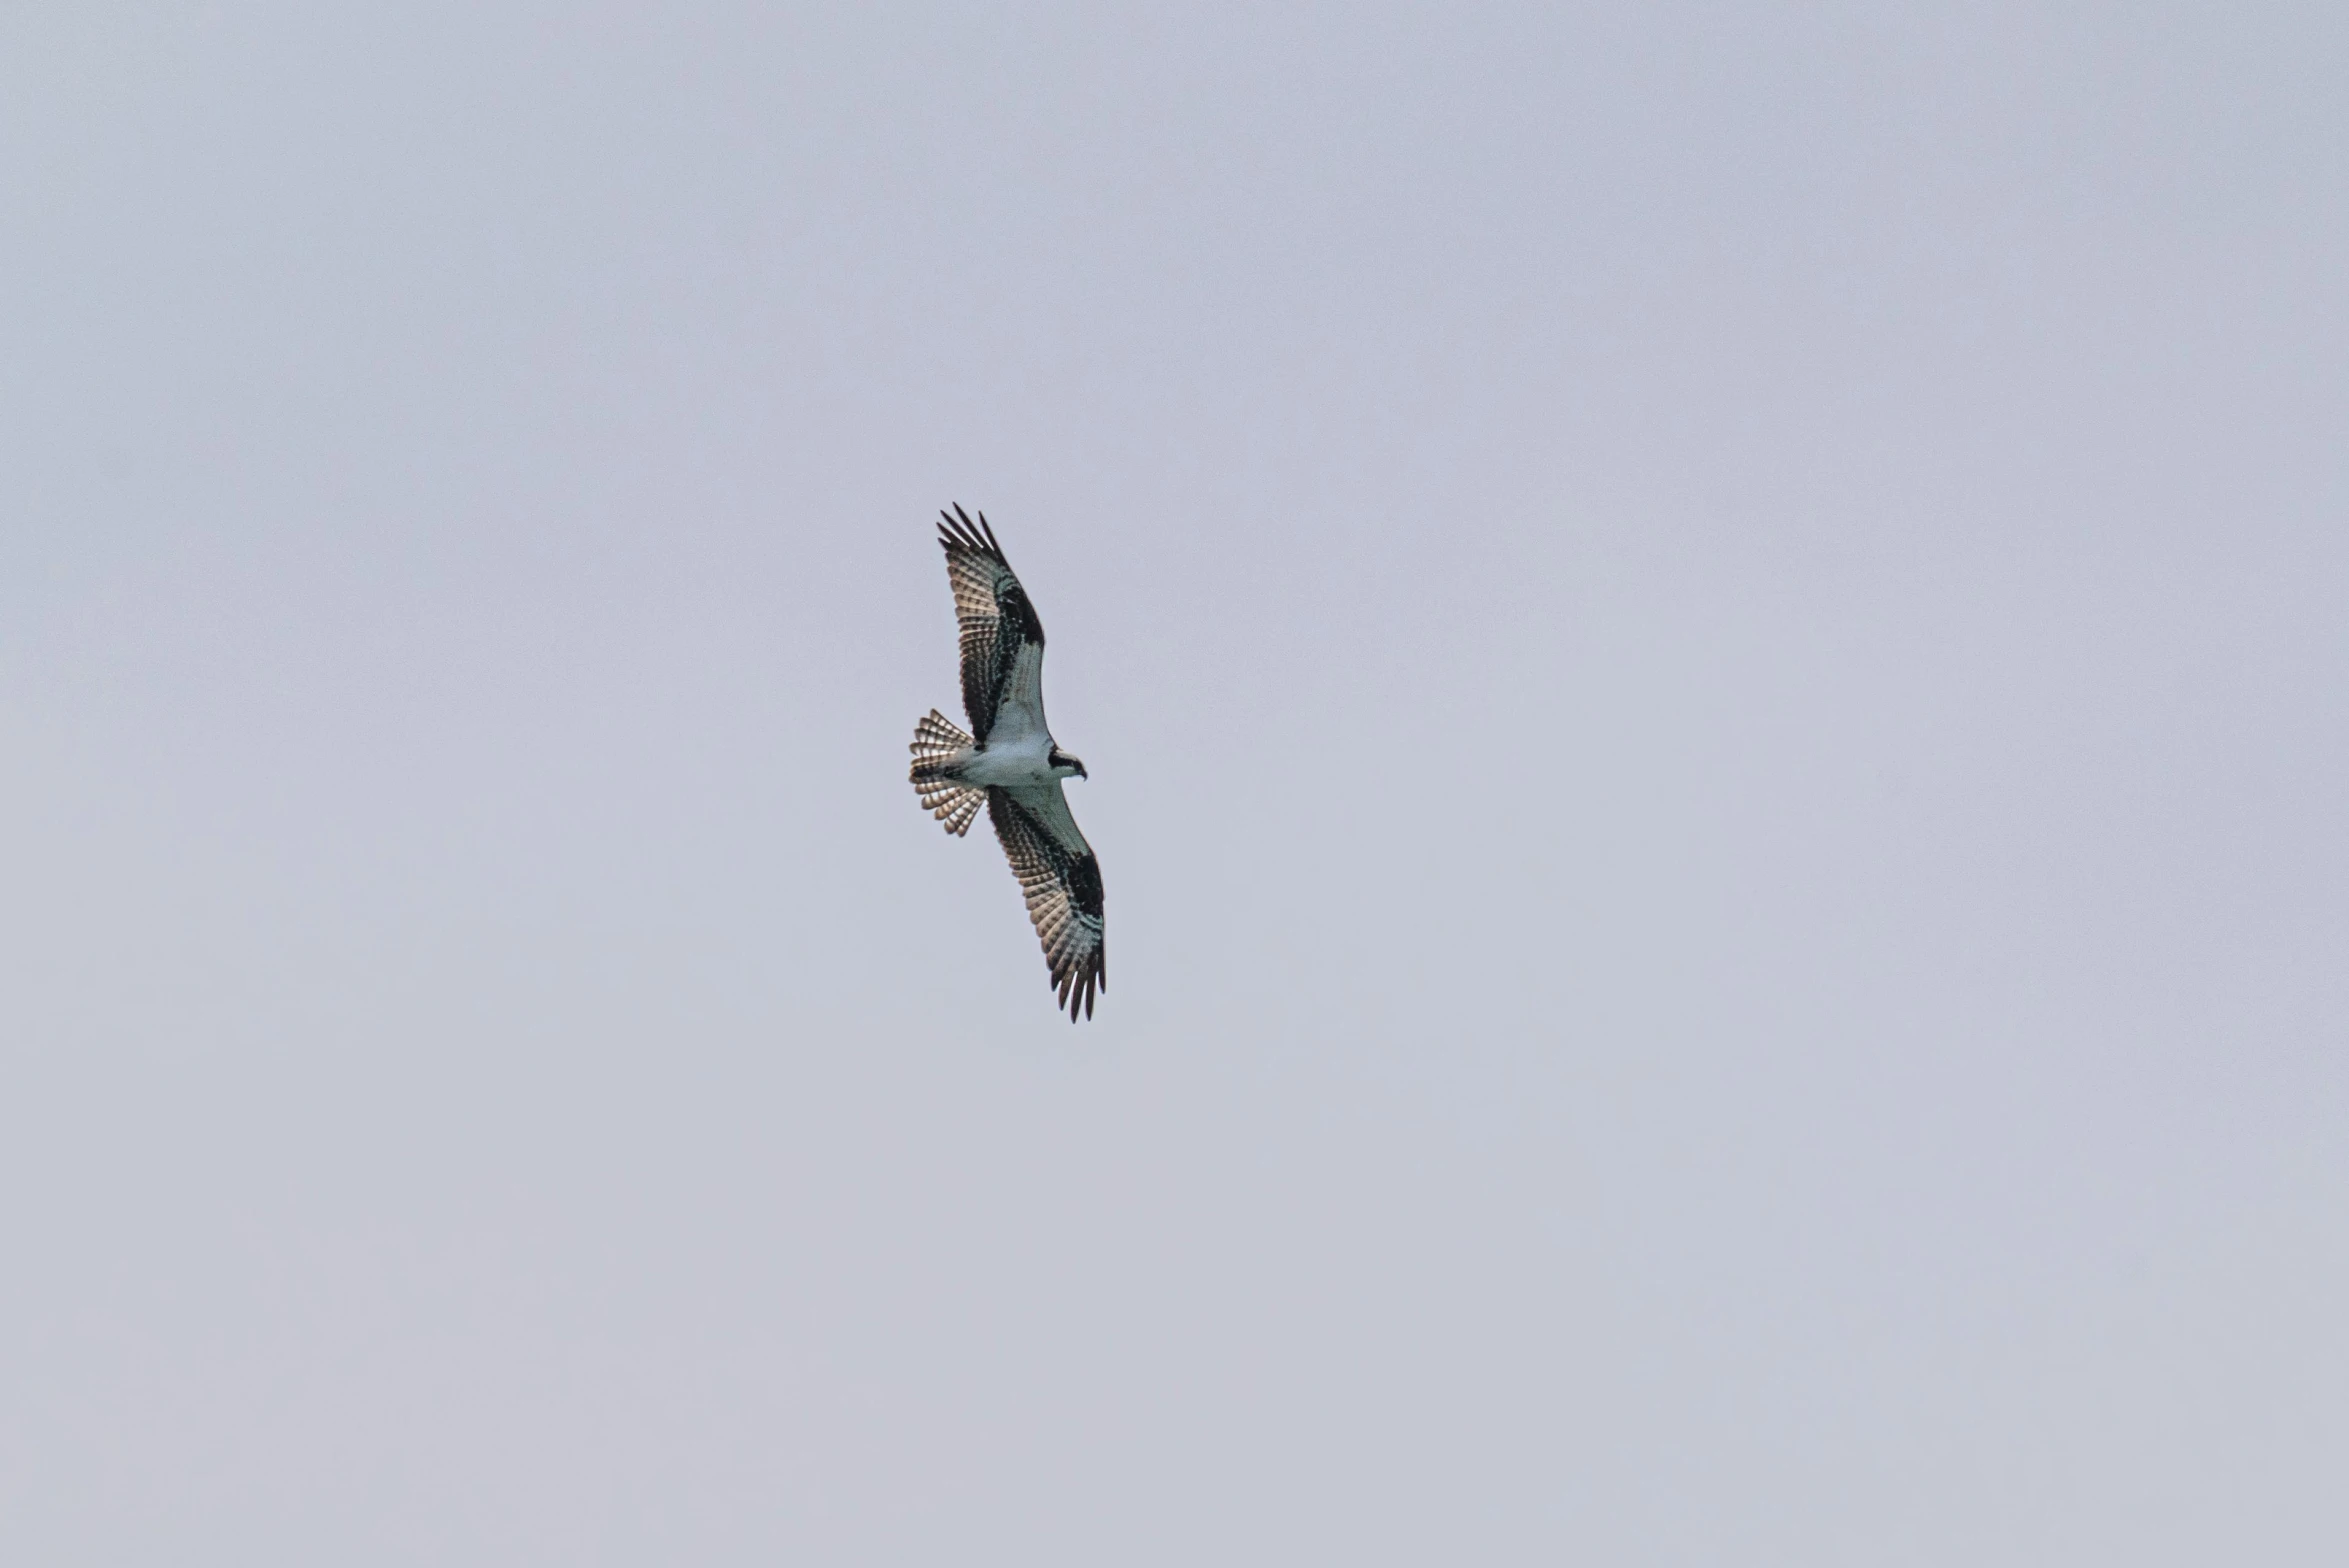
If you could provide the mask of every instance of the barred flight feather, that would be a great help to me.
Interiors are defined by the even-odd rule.
[[[952,514],[941,513],[940,542],[946,558],[957,613],[963,701],[976,745],[986,745],[1007,698],[1015,695],[1034,708],[1033,722],[1041,726],[1041,692],[1012,690],[1020,682],[1023,651],[1033,646],[1039,653],[1046,639],[1039,619],[981,512],[975,523],[958,505]],[[1039,665],[1031,658],[1026,669],[1036,671]]]
[[[1060,1004],[1072,1019],[1091,1016],[1096,991],[1106,988],[1103,894],[1097,859],[1076,831],[1056,783],[1049,790],[992,788],[988,791],[989,814],[1021,889],[1040,941]],[[1073,842],[1065,841],[1058,830],[1064,827]]]

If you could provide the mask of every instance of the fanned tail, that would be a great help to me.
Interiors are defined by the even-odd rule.
[[[949,771],[973,744],[973,739],[934,708],[918,725],[910,749],[913,759],[910,775],[921,803],[952,835],[964,836],[985,801],[985,789],[969,786],[951,777]]]

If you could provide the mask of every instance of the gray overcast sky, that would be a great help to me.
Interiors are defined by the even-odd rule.
[[[12,5],[0,32],[0,1556],[14,1563],[2326,1563],[2349,1559],[2349,11],[2338,5],[926,7]],[[1112,985],[1093,1024],[1064,1023],[996,845],[944,838],[903,781],[913,720],[956,697],[951,610],[929,519],[950,500],[987,509],[1053,634],[1048,697],[1107,884]]]

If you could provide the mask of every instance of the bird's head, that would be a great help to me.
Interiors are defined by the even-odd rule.
[[[1059,749],[1056,745],[1050,753],[1048,759],[1049,770],[1056,779],[1073,776],[1089,778],[1086,768],[1080,759]]]

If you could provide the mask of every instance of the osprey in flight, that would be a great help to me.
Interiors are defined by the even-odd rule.
[[[959,623],[963,704],[974,733],[966,734],[935,709],[917,723],[910,776],[922,804],[956,837],[965,834],[983,803],[1021,887],[1060,1001],[1072,1020],[1091,1016],[1096,990],[1105,989],[1103,892],[1098,863],[1062,796],[1062,779],[1088,776],[1082,761],[1058,748],[1047,728],[1040,687],[1045,631],[982,513],[975,523],[958,505],[952,515],[941,512],[940,536]]]

